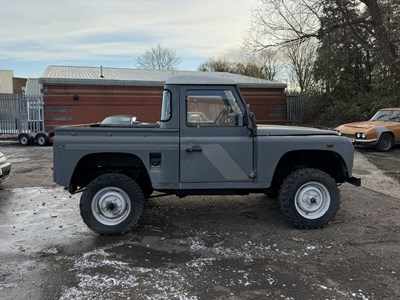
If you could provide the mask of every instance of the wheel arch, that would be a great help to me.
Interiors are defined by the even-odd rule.
[[[383,134],[387,134],[391,135],[394,140],[395,140],[395,136],[394,132],[391,131],[387,129],[383,131],[381,131],[379,132],[378,139],[379,141],[379,139]]]
[[[275,169],[271,185],[274,188],[279,188],[283,181],[289,174],[298,169],[305,168],[314,168],[323,171],[331,176],[336,182],[341,183],[345,182],[348,177],[346,165],[342,157],[337,153],[333,151],[321,150],[298,150],[285,153],[280,159]]]
[[[88,154],[82,157],[77,164],[73,172],[70,182],[69,191],[74,192],[78,187],[83,188],[87,186],[90,182],[99,176],[108,173],[118,173],[126,175],[136,181],[142,189],[145,194],[147,192],[151,194],[152,190],[152,183],[144,163],[139,157],[133,154],[114,152],[108,152],[106,153],[96,153]]]

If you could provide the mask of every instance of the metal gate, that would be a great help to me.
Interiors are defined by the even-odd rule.
[[[304,94],[298,94],[296,95],[288,95],[287,98],[287,122],[290,123],[297,123],[301,121],[302,116],[304,108],[304,104],[306,100],[306,95]]]
[[[23,94],[0,94],[0,137],[9,136],[17,136],[22,133],[34,134],[44,131],[44,118],[43,99],[41,95],[33,96],[27,96]]]

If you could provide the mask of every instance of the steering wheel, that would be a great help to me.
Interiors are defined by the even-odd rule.
[[[227,125],[229,120],[229,110],[228,108],[224,108],[218,115],[215,120],[215,124],[220,125]]]

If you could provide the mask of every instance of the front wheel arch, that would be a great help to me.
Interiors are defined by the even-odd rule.
[[[348,172],[343,158],[337,153],[333,151],[319,150],[298,150],[285,153],[280,159],[279,162],[275,168],[271,184],[271,189],[279,189],[285,178],[294,171],[303,168],[311,168],[318,169],[330,175],[336,182],[341,183],[345,182],[348,178]]]

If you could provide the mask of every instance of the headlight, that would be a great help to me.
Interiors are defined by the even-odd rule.
[[[356,138],[361,139],[365,139],[366,138],[366,134],[364,133],[356,133]]]

